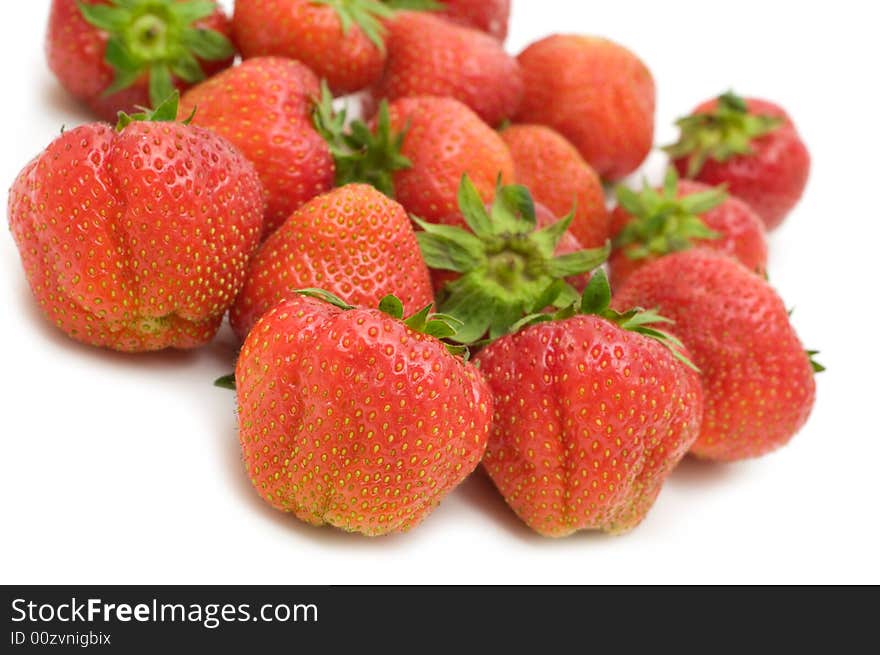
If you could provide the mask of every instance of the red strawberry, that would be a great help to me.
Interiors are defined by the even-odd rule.
[[[603,271],[596,272],[576,312],[569,311],[566,318],[538,323],[490,344],[475,357],[495,398],[495,419],[483,465],[508,504],[529,527],[545,536],[562,537],[582,529],[597,529],[618,533],[634,528],[646,515],[660,491],[665,478],[686,453],[698,434],[703,406],[698,374],[676,358],[683,356],[671,350],[676,343],[653,326],[664,319],[650,312],[618,314],[607,309],[611,294]]]
[[[159,106],[176,88],[183,89],[229,66],[233,62],[234,50],[228,38],[231,30],[229,21],[215,1],[188,0],[52,0],[46,42],[46,51],[49,67],[68,91],[86,104],[103,120],[115,122],[118,110],[130,112],[141,106]]]
[[[637,169],[651,150],[653,143],[655,96],[654,82],[650,71],[632,52],[613,42],[600,38],[564,35],[553,35],[533,44],[519,55],[526,91],[515,121],[542,124],[554,128],[576,146],[585,160],[605,179],[615,180],[623,177]]]
[[[417,236],[425,261],[434,271],[435,284],[443,285],[439,305],[441,313],[453,316],[463,323],[455,338],[463,343],[472,343],[485,337],[496,338],[508,332],[512,326],[526,316],[555,303],[564,306],[572,303],[578,294],[563,281],[568,278],[583,286],[586,281],[583,275],[602,264],[608,256],[609,247],[584,251],[572,236],[565,240],[572,215],[558,221],[550,214],[545,225],[538,224],[535,207],[527,188],[520,186],[499,186],[494,203],[488,211],[473,184],[466,176],[462,181],[459,192],[460,214],[447,218],[447,224],[439,225],[415,219],[423,230]]]
[[[558,216],[566,215],[574,209],[575,214],[570,230],[583,246],[592,248],[603,246],[609,237],[609,220],[603,187],[597,174],[583,159],[574,146],[558,133],[546,127],[534,125],[515,125],[502,130],[501,136],[510,149],[514,161],[516,181],[529,188],[536,202],[545,205]]]
[[[404,97],[430,95],[455,98],[471,108],[488,124],[495,125],[512,116],[518,107],[523,93],[522,77],[517,61],[504,52],[500,42],[482,32],[450,23],[441,17],[419,12],[402,12],[390,24],[390,31],[387,39],[388,59],[383,76],[371,92],[373,103],[382,98],[393,100]]]
[[[807,420],[815,399],[814,369],[790,323],[788,313],[782,301],[766,281],[726,255],[699,248],[665,256],[634,272],[615,299],[616,307],[643,306],[656,307],[666,316],[676,321],[675,331],[693,355],[694,362],[702,370],[706,410],[700,437],[692,449],[697,456],[719,460],[736,460],[764,455],[786,444]]]
[[[243,340],[259,318],[282,300],[291,297],[297,289],[321,287],[360,306],[374,306],[385,296],[393,293],[401,298],[407,308],[420,308],[433,302],[433,294],[428,271],[421,257],[410,220],[400,205],[367,185],[348,185],[312,199],[291,216],[260,248],[249,268],[246,282],[230,313],[231,326]]]
[[[280,56],[301,61],[327,81],[334,93],[343,94],[357,91],[375,82],[381,74],[385,62],[384,29],[381,21],[394,15],[391,9],[373,0],[341,0],[333,2],[322,2],[318,0],[236,0],[233,21],[235,40],[245,58],[260,56]]]
[[[144,122],[124,116],[116,130],[105,124],[89,124],[64,133],[22,171],[10,191],[8,215],[30,285],[47,318],[68,335],[84,343],[124,351],[142,351],[166,348],[193,348],[210,341],[243,283],[248,260],[259,242],[262,219],[262,189],[255,170],[229,143],[207,130],[170,122]],[[174,121],[177,105],[174,95],[151,116],[154,121]]]
[[[458,23],[486,32],[503,42],[507,36],[511,5],[510,0],[442,0],[443,9],[441,15]]]
[[[618,189],[619,205],[612,214],[612,232],[615,242],[615,248],[609,261],[612,279],[616,288],[635,270],[660,256],[698,246],[720,251],[737,259],[747,268],[760,274],[765,274],[768,256],[766,239],[762,221],[745,203],[727,194],[720,188],[713,188],[690,180],[679,181],[674,169],[669,170],[663,188],[655,190],[647,185],[640,194],[624,187]]]
[[[677,121],[682,133],[679,142],[666,148],[680,174],[713,186],[725,183],[730,192],[746,202],[760,215],[768,230],[777,227],[794,207],[802,196],[808,180],[810,167],[809,153],[790,118],[781,107],[764,100],[740,98],[731,92],[697,106],[692,115]]]
[[[458,211],[457,190],[462,177],[468,174],[485,203],[492,201],[499,178],[505,182],[513,179],[513,163],[508,149],[499,135],[463,104],[453,99],[429,96],[400,99],[388,105],[382,102],[378,116],[370,128],[357,120],[346,132],[345,112],[334,114],[330,95],[326,93],[316,116],[316,123],[331,145],[336,161],[338,186],[353,182],[366,182],[398,200],[407,211],[425,220],[437,222]]]
[[[258,493],[274,507],[313,525],[328,524],[349,531],[374,536],[411,529],[433,510],[443,497],[475,470],[485,450],[492,413],[492,398],[478,371],[451,352],[437,339],[453,332],[442,319],[428,317],[427,310],[403,322],[400,301],[382,300],[383,311],[351,308],[333,298],[335,305],[296,295],[283,302],[261,319],[244,344],[236,369],[241,443],[246,468]]]
[[[305,202],[333,187],[335,178],[334,163],[329,147],[312,123],[314,100],[320,96],[320,85],[315,75],[301,63],[279,58],[254,58],[222,73],[190,90],[182,99],[179,115],[186,117],[196,110],[194,122],[225,137],[253,162],[260,176],[266,194],[267,208],[264,225],[264,236],[268,236]]]

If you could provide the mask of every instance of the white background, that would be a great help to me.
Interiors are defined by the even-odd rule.
[[[723,7],[698,0],[594,2],[515,0],[509,51],[556,30],[609,36],[634,49],[650,65],[659,86],[658,143],[674,138],[671,121],[701,100],[727,89],[774,99],[790,110],[812,152],[814,167],[808,194],[786,225],[772,236],[771,279],[794,312],[794,321],[805,344],[822,350],[821,360],[830,369],[819,378],[818,401],[809,424],[788,448],[762,460],[724,466],[687,461],[675,472],[646,523],[624,538],[584,533],[559,541],[543,540],[521,525],[482,475],[471,478],[413,533],[372,540],[307,526],[264,505],[252,489],[240,463],[233,394],[212,387],[212,379],[231,370],[236,348],[228,330],[201,352],[126,356],[79,346],[44,323],[32,301],[8,229],[0,233],[0,403],[0,583],[397,583],[880,582],[877,478],[880,450],[878,421],[877,269],[880,204],[877,199],[878,106],[876,16],[866,2],[802,3],[744,1]],[[0,182],[8,187],[20,169],[67,126],[90,119],[55,84],[44,63],[42,44],[48,1],[2,2],[0,29],[5,97],[0,108]],[[655,177],[662,168],[663,157],[654,156],[647,170]]]

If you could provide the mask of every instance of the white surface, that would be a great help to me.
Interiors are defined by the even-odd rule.
[[[43,322],[30,297],[9,230],[0,235],[0,347],[2,351],[0,446],[0,583],[298,583],[879,582],[877,465],[880,460],[880,435],[875,414],[880,359],[876,342],[878,219],[876,157],[878,149],[876,64],[880,59],[870,2],[838,2],[832,11],[820,3],[745,2],[710,12],[701,1],[586,3],[557,0],[515,0],[510,51],[555,30],[606,35],[635,49],[650,65],[659,85],[658,142],[673,139],[672,120],[704,98],[729,88],[777,100],[790,110],[812,150],[814,165],[810,188],[799,209],[772,238],[771,278],[795,312],[794,321],[806,345],[820,349],[829,371],[819,378],[818,402],[809,424],[787,449],[762,460],[723,467],[687,462],[674,474],[646,522],[629,536],[614,538],[585,533],[555,543],[532,534],[518,522],[484,477],[476,476],[455,491],[423,525],[407,535],[372,540],[307,526],[262,504],[239,463],[233,395],[210,386],[213,378],[231,370],[235,344],[227,331],[211,346],[197,353],[124,356],[78,346]],[[62,124],[71,126],[89,119],[66,98],[45,68],[41,45],[48,2],[2,2],[0,24],[5,96],[0,112],[0,179],[7,187],[22,166],[57,135]],[[658,173],[663,158],[654,157],[651,172]]]

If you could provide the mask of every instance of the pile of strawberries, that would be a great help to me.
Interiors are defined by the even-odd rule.
[[[810,158],[788,114],[772,103],[725,93],[679,121],[681,139],[666,149],[672,164],[661,188],[618,188],[612,212],[603,186],[636,171],[654,146],[655,83],[647,66],[622,45],[597,37],[552,35],[512,57],[504,51],[510,0],[237,0],[231,20],[210,0],[52,0],[47,43],[48,63],[63,86],[105,120],[66,131],[22,171],[10,190],[8,217],[30,286],[47,319],[79,342],[126,352],[196,348],[212,340],[226,315],[243,344],[234,375],[224,381],[237,389],[244,466],[259,494],[273,506],[309,523],[376,535],[413,528],[481,463],[518,517],[540,534],[559,537],[587,528],[621,533],[636,526],[652,507],[668,474],[687,453],[721,462],[761,456],[785,445],[807,420],[815,400],[815,365],[790,325],[787,308],[768,283],[766,230],[776,227],[797,203],[807,182]],[[363,120],[349,118],[334,97],[361,91]]]

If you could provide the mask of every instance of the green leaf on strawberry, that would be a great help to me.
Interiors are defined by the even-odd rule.
[[[744,99],[732,92],[727,92],[718,98],[717,106],[713,111],[706,113],[698,113],[679,119],[675,124],[682,130],[679,141],[662,149],[674,159],[688,157],[687,177],[694,178],[698,175],[707,161],[725,162],[738,155],[747,155],[752,153],[751,145],[753,141],[774,131],[785,123],[784,119],[776,116],[751,114]]]
[[[495,202],[488,211],[469,177],[463,176],[458,195],[459,206],[468,228],[434,224],[412,217],[422,229],[417,235],[424,258],[430,268],[455,272],[461,275],[446,285],[440,294],[439,307],[441,312],[455,317],[464,323],[453,340],[470,345],[488,336],[491,340],[503,335],[522,318],[549,305],[563,306],[572,302],[578,295],[563,278],[588,272],[605,263],[611,246],[558,256],[554,252],[571,223],[572,214],[543,229],[538,229],[534,203],[527,189],[521,186],[498,186]]]
[[[204,0],[190,0],[183,2],[172,0],[109,0],[109,4],[93,4],[77,1],[78,10],[87,22],[107,34],[105,61],[114,70],[114,80],[104,93],[109,95],[130,87],[145,75],[149,78],[150,104],[156,108],[173,92],[175,78],[193,84],[204,79],[205,75],[199,61],[219,61],[233,57],[235,50],[228,38],[217,31],[195,27],[199,21],[212,15],[216,10],[215,3]]]
[[[656,190],[646,182],[642,191],[637,192],[621,185],[616,188],[617,202],[632,218],[614,239],[614,247],[622,250],[629,259],[637,260],[655,256],[659,256],[691,248],[696,240],[719,239],[722,235],[708,227],[700,215],[722,205],[729,197],[722,187],[678,198],[679,177],[675,169],[671,166],[665,177],[662,193]]]

